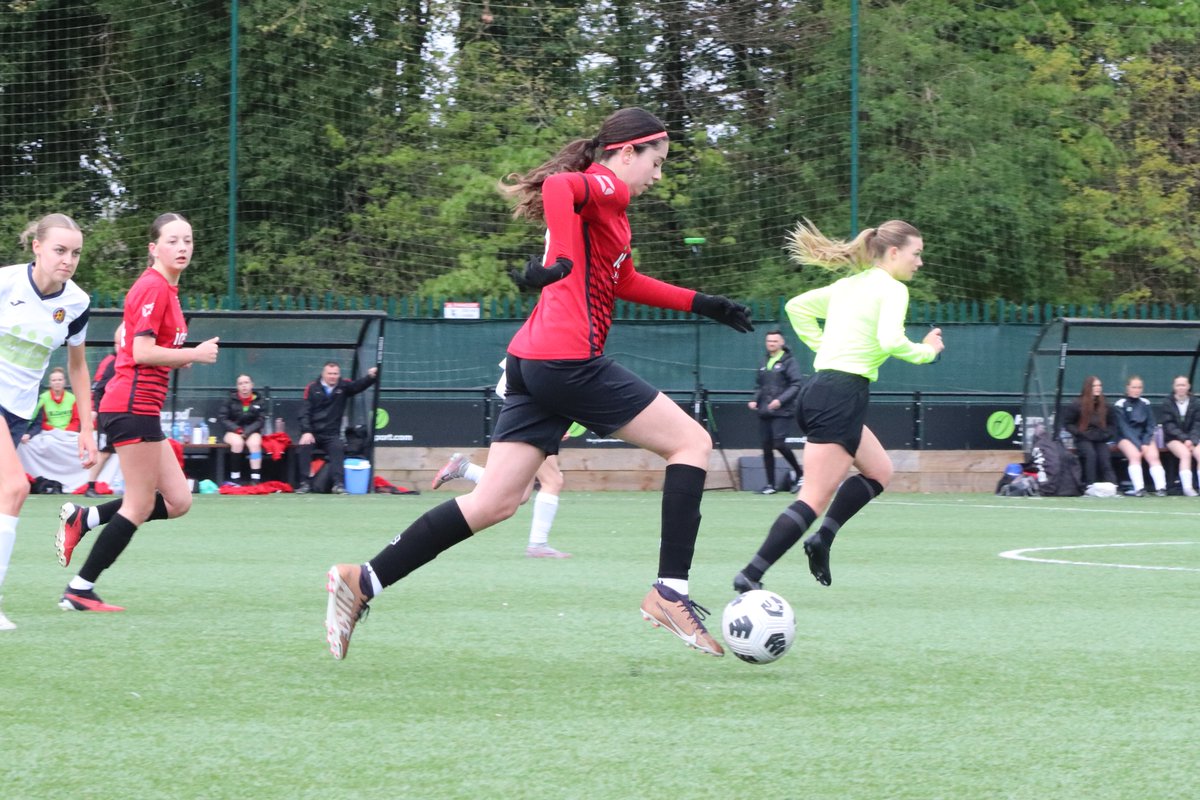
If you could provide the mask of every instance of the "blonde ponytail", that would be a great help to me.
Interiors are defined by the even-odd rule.
[[[833,272],[859,270],[870,266],[883,257],[889,247],[903,247],[911,237],[921,237],[920,233],[914,226],[899,220],[892,220],[884,223],[877,228],[865,228],[852,241],[836,240],[826,237],[809,219],[805,218],[786,236],[785,249],[792,260],[799,265],[811,265]]]

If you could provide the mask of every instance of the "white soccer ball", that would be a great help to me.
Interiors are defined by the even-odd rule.
[[[795,615],[789,603],[777,594],[766,590],[753,590],[739,595],[725,607],[722,619],[723,636],[727,647],[741,660],[755,664],[765,664],[777,660],[789,650],[795,640]]]

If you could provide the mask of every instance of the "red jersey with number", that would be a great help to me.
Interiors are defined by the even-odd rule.
[[[508,351],[519,357],[542,360],[561,359],[567,360],[584,359],[601,355],[611,324],[616,299],[685,311],[690,310],[695,292],[637,273],[632,262],[630,226],[625,212],[630,200],[629,187],[608,168],[595,162],[585,172],[564,172],[549,176],[541,188],[547,226],[544,265],[552,265],[561,255],[572,260],[574,266],[569,276],[543,288],[537,305],[509,345]]]
[[[123,316],[124,332],[116,358],[115,371],[105,390],[100,407],[101,412],[158,416],[161,412],[169,385],[171,368],[138,364],[133,359],[133,341],[136,336],[153,336],[156,345],[176,349],[181,348],[186,340],[187,328],[178,297],[178,286],[172,286],[162,274],[149,267],[137,280],[126,295]]]

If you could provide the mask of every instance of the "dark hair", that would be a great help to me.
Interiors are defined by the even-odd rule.
[[[776,335],[783,336],[783,332],[779,329],[774,329],[766,331],[766,336]]]
[[[149,230],[149,241],[153,242],[157,242],[165,225],[175,221],[180,221],[191,224],[184,216],[175,212],[168,212],[158,216],[151,224]],[[148,266],[153,266],[154,262],[154,258],[152,255],[148,257]]]
[[[540,220],[543,215],[541,188],[546,178],[553,174],[570,171],[584,171],[594,162],[603,162],[620,149],[606,150],[611,145],[629,143],[638,154],[649,147],[657,146],[658,140],[634,144],[634,140],[666,132],[666,127],[655,115],[641,108],[631,107],[621,109],[608,116],[601,125],[599,133],[591,139],[577,139],[564,146],[554,157],[526,173],[512,173],[499,183],[500,192],[515,199],[513,217]]]
[[[331,366],[336,367],[340,370],[340,364],[336,361],[330,361],[324,362],[322,369],[326,368]]]
[[[1079,424],[1079,428],[1081,432],[1090,427],[1093,419],[1099,428],[1107,430],[1107,419],[1108,405],[1103,393],[1093,396],[1093,388],[1100,380],[1097,376],[1089,375],[1085,379],[1078,399],[1081,411]]]

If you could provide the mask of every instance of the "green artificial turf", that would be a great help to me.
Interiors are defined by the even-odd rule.
[[[54,605],[72,571],[59,568],[52,553],[59,498],[31,497],[23,512],[2,606],[19,629],[0,633],[0,793],[6,798],[657,798],[953,798],[1106,799],[1191,798],[1200,786],[1200,500],[1189,498],[1031,500],[973,495],[884,495],[844,528],[832,551],[833,587],[816,585],[798,548],[766,575],[766,586],[789,599],[798,614],[798,642],[782,660],[762,667],[700,654],[642,620],[637,608],[656,573],[659,495],[651,493],[564,494],[551,543],[575,555],[567,561],[524,558],[530,509],[438,558],[376,599],[344,662],[333,661],[324,644],[325,572],[332,562],[367,560],[421,511],[451,496],[441,492],[412,497],[198,497],[188,517],[147,525],[96,588],[105,600],[128,608],[121,614],[67,613]],[[717,492],[707,495],[690,588],[717,628],[733,574],[750,557],[788,498]],[[1037,563],[1000,557],[1013,549],[1115,544],[1140,545],[1034,552],[1027,555],[1089,564]],[[91,542],[86,538],[75,557],[81,566]]]

